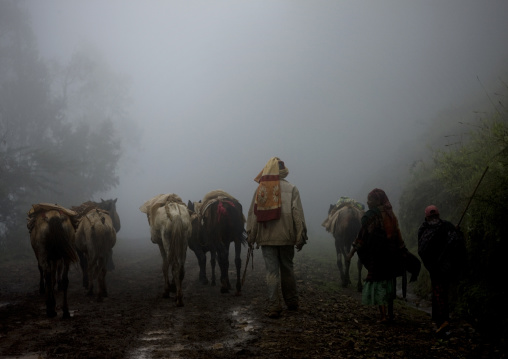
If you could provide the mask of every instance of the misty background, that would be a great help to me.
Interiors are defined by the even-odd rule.
[[[147,217],[138,208],[147,200],[160,193],[176,193],[186,202],[199,200],[210,190],[223,189],[242,202],[245,216],[257,184],[253,180],[271,156],[279,156],[289,168],[288,180],[299,187],[310,239],[329,235],[321,225],[329,206],[341,196],[350,196],[364,203],[368,192],[375,187],[384,189],[395,208],[407,174],[413,163],[428,156],[428,147],[443,146],[468,130],[457,124],[475,118],[475,112],[490,108],[487,92],[494,91],[506,74],[508,57],[508,3],[499,1],[350,1],[80,1],[31,0],[22,2],[30,14],[40,56],[67,63],[76,51],[86,51],[107,64],[112,71],[126,77],[129,92],[124,117],[115,119],[115,128],[124,140],[117,171],[119,183],[114,189],[96,195],[94,199],[118,198],[117,207],[122,223],[119,238],[149,240]],[[51,198],[33,198],[33,202],[52,202]]]

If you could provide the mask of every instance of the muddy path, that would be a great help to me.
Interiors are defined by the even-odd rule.
[[[249,267],[246,282],[241,296],[220,293],[219,287],[199,284],[197,262],[193,252],[188,251],[184,284],[184,307],[178,309],[172,299],[162,298],[161,260],[156,245],[126,243],[119,240],[114,250],[115,270],[107,275],[109,297],[101,303],[85,295],[78,267],[72,268],[70,274],[69,305],[72,317],[67,320],[61,319],[61,311],[57,318],[46,318],[44,300],[38,293],[38,271],[32,252],[21,258],[1,261],[0,266],[0,358],[227,358],[240,357],[267,358],[472,358],[504,357],[498,350],[487,342],[466,323],[456,321],[451,332],[445,339],[434,336],[428,313],[415,309],[402,300],[396,300],[396,321],[388,326],[378,323],[376,309],[361,306],[359,293],[352,288],[343,289],[339,286],[338,276],[333,257],[333,248],[306,247],[295,257],[295,268],[300,294],[300,310],[296,312],[284,311],[280,319],[269,319],[264,314],[265,296],[264,263],[259,250],[255,251],[254,268]],[[234,268],[230,264],[230,279],[234,284]],[[245,260],[245,249],[241,257]]]

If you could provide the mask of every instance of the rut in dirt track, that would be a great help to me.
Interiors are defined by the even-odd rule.
[[[46,318],[44,300],[38,293],[38,272],[33,252],[24,258],[0,263],[0,357],[39,358],[235,358],[242,356],[252,358],[370,358],[375,357],[418,358],[461,358],[504,357],[495,347],[486,343],[468,324],[456,323],[453,334],[447,338],[435,338],[428,314],[414,309],[401,300],[396,300],[396,322],[390,326],[376,323],[378,313],[375,308],[361,306],[360,295],[352,288],[342,289],[338,283],[338,272],[333,260],[323,260],[330,252],[323,254],[328,249],[307,246],[295,256],[295,269],[300,295],[300,310],[296,312],[284,311],[280,319],[270,319],[264,316],[265,295],[264,264],[260,251],[256,249],[253,270],[249,267],[242,295],[221,294],[218,286],[204,286],[198,282],[198,268],[194,253],[188,250],[184,286],[184,307],[177,308],[173,299],[162,298],[163,287],[160,256],[157,246],[141,241],[137,245],[119,240],[114,250],[116,269],[107,275],[109,297],[100,303],[85,295],[78,268],[72,268],[70,274],[69,305],[72,319]],[[230,264],[230,280],[234,283],[234,268]],[[245,260],[245,249],[241,256]]]

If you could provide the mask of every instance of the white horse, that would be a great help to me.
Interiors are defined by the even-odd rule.
[[[142,212],[147,214],[151,235],[151,241],[158,245],[163,261],[162,270],[164,278],[164,290],[163,297],[169,297],[170,287],[169,276],[168,271],[171,264],[172,275],[176,293],[176,306],[183,306],[182,282],[185,272],[184,267],[186,256],[188,241],[192,233],[191,217],[188,208],[177,195],[173,194],[158,195],[146,202],[139,208]]]

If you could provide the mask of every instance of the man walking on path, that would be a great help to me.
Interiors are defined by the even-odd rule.
[[[283,161],[276,157],[272,157],[254,180],[259,184],[254,194],[248,214],[247,223],[247,229],[249,246],[256,244],[261,247],[266,269],[266,279],[268,290],[268,296],[267,315],[271,318],[278,318],[282,311],[281,299],[279,297],[279,284],[282,292],[283,299],[289,310],[297,310],[299,305],[296,284],[293,267],[294,250],[300,251],[307,240],[307,231],[299,192],[296,186],[292,184],[285,179],[289,172]]]
[[[425,220],[420,227],[418,231],[418,253],[430,274],[432,291],[432,319],[435,323],[437,327],[436,332],[437,334],[445,332],[449,325],[449,297],[450,283],[457,279],[463,267],[466,257],[466,252],[464,238],[462,232],[451,223],[441,219],[438,208],[434,204],[425,208]]]

